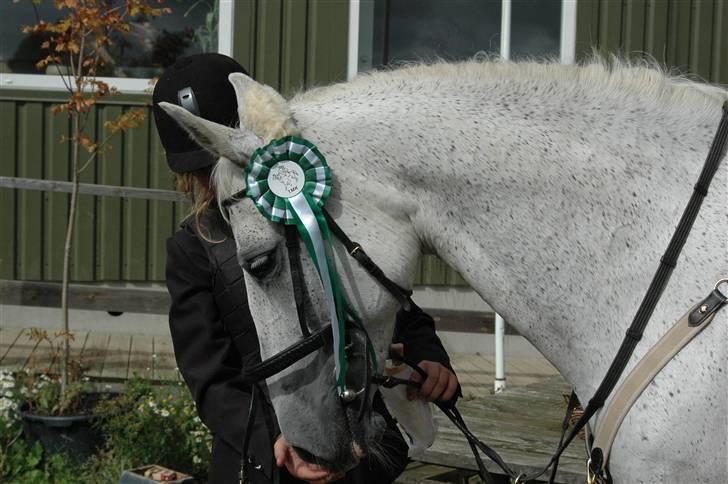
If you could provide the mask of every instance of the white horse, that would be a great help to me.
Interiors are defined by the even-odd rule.
[[[697,179],[728,96],[725,90],[667,76],[654,69],[600,61],[584,66],[476,61],[456,64],[422,65],[359,76],[352,81],[301,93],[286,102],[275,91],[239,74],[230,76],[239,96],[240,127],[215,126],[171,105],[166,108],[202,145],[223,157],[216,174],[218,195],[223,199],[244,186],[239,166],[247,163],[253,150],[280,136],[296,133],[316,144],[332,166],[333,192],[326,206],[343,229],[401,286],[411,287],[422,246],[430,247],[553,363],[585,402],[594,394],[642,298]],[[612,451],[610,467],[616,482],[727,482],[728,380],[727,375],[728,311],[723,311],[703,333],[672,360],[641,396],[622,425]],[[330,347],[267,381],[282,431],[291,443],[326,462],[351,467],[357,460],[334,388]],[[264,359],[301,338],[281,226],[267,222],[248,199],[233,206],[230,215],[242,264],[268,259],[272,270],[262,277],[244,276]],[[728,169],[722,164],[670,282],[627,369],[692,305],[709,293],[716,281],[728,274]],[[341,244],[335,242],[336,259],[346,295],[369,329],[381,361],[385,356],[397,303],[346,255]],[[320,282],[313,266],[305,256],[304,273],[315,317],[328,322]],[[372,436],[377,423],[366,423]]]

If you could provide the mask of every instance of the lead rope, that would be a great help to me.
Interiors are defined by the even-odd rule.
[[[255,415],[257,408],[257,394],[260,390],[257,383],[251,383],[251,396],[247,421],[245,429],[239,473],[239,484],[247,484],[249,481],[249,470],[250,460],[248,456],[248,450],[251,437],[252,434],[251,429],[253,425]]]

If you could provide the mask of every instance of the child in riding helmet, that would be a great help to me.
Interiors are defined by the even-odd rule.
[[[195,400],[198,414],[214,436],[210,461],[209,482],[215,484],[238,483],[242,449],[252,388],[242,380],[242,368],[260,362],[258,339],[246,301],[243,273],[237,261],[234,239],[216,204],[210,173],[217,159],[191,139],[157,104],[164,101],[176,104],[205,119],[227,125],[235,125],[237,120],[237,99],[228,79],[230,72],[246,72],[235,60],[221,54],[199,54],[181,58],[164,72],[155,86],[153,97],[155,122],[170,167],[175,174],[177,188],[189,195],[193,206],[191,214],[167,242],[166,282],[172,300],[169,322],[178,367]],[[267,398],[253,420],[249,454],[250,483],[286,482],[328,482],[341,478],[346,482],[392,482],[407,463],[407,446],[378,394],[373,405],[388,423],[389,431],[385,433],[388,465],[364,458],[357,468],[342,476],[302,460],[281,434],[272,406]],[[433,319],[414,306],[411,311],[398,314],[393,342],[403,344],[407,355],[429,374],[416,396],[426,400],[454,401],[460,393],[448,356],[435,333]]]

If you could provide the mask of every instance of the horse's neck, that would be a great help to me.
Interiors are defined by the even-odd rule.
[[[685,101],[662,109],[653,94],[651,100],[588,82],[571,89],[571,98],[559,97],[559,84],[547,78],[537,96],[513,79],[481,86],[478,79],[449,79],[454,86],[438,77],[425,88],[410,89],[404,80],[350,95],[344,85],[290,102],[303,136],[315,142],[331,163],[334,186],[327,206],[344,228],[394,280],[404,285],[412,280],[418,246],[428,244],[465,278],[474,289],[550,359],[584,399],[592,394],[642,297],[697,176],[721,111],[717,102],[704,114]],[[725,438],[717,429],[723,428],[728,386],[722,369],[727,357],[725,314],[673,360],[646,391],[647,398],[634,407],[611,455],[615,479],[645,481],[678,475],[680,481],[717,479],[725,483]],[[724,166],[718,174],[671,281],[636,357],[679,315],[726,272],[726,198],[728,171]],[[368,332],[383,351],[391,340],[386,323],[394,318],[380,308],[396,303],[335,244],[337,267],[350,302],[371,325]],[[248,232],[240,204],[236,238],[262,230],[254,224]],[[270,302],[264,288],[258,287],[258,310]],[[689,382],[682,393],[671,394],[677,382]],[[660,455],[677,456],[675,465]]]
[[[412,199],[425,201],[414,216],[416,231],[482,295],[491,305],[536,345],[583,394],[591,394],[611,359],[651,279],[699,173],[699,163],[708,148],[713,128],[701,131],[688,127],[678,142],[660,127],[642,134],[630,144],[613,143],[635,129],[635,124],[601,133],[609,142],[596,140],[600,129],[582,135],[593,141],[591,146],[578,143],[579,135],[552,129],[534,129],[530,136],[516,136],[511,145],[482,155],[490,159],[482,169],[475,168],[469,156],[453,156],[442,169],[428,168],[442,177],[442,181],[413,189]],[[683,258],[691,261],[681,265],[662,311],[658,311],[648,341],[654,341],[672,318],[677,318],[695,298],[705,294],[715,276],[703,273],[717,247],[705,247],[705,228],[711,224],[711,217],[703,215]],[[725,200],[726,172],[724,168],[713,192],[713,213],[725,218],[715,201]],[[712,240],[724,247],[725,235]],[[413,165],[414,176],[427,174]],[[649,137],[660,136],[659,143],[650,143]],[[483,146],[484,141],[471,140],[475,146]],[[684,138],[696,140],[683,145]]]
[[[652,106],[641,106],[637,98],[624,101],[635,108],[628,113],[602,108],[599,100],[586,100],[580,107],[535,110],[533,100],[484,101],[480,98],[469,101],[483,103],[468,110],[444,104],[433,119],[418,118],[414,104],[410,113],[358,126],[363,148],[352,165],[339,170],[349,191],[355,183],[394,185],[399,196],[389,195],[409,212],[413,229],[423,244],[433,247],[488,302],[546,355],[581,392],[592,392],[596,383],[593,374],[602,375],[643,295],[698,174],[718,118],[685,119]],[[695,265],[689,265],[680,277],[705,289],[707,283]],[[665,317],[653,325],[659,334],[677,309],[690,302],[679,300],[676,306],[664,305]],[[694,263],[711,258],[699,252],[700,240],[685,248]],[[723,168],[714,199],[725,200],[726,172]],[[680,282],[671,285],[675,299],[682,298],[686,290]],[[362,201],[361,185],[348,198]],[[337,146],[330,146],[335,159]],[[717,205],[713,211],[724,216]],[[342,160],[352,155],[341,153]]]

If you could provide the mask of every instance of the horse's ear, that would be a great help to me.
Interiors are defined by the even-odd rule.
[[[163,108],[165,112],[190,134],[193,139],[201,146],[215,155],[224,157],[239,164],[243,164],[247,162],[252,154],[262,143],[260,138],[247,131],[237,129],[213,122],[197,116],[177,105],[160,101],[159,106]]]
[[[238,111],[241,129],[246,129],[261,138],[267,143],[275,139],[290,135],[299,136],[300,132],[293,118],[287,103],[279,93],[269,86],[261,84],[242,73],[231,73],[228,78],[236,93],[238,104]]]

